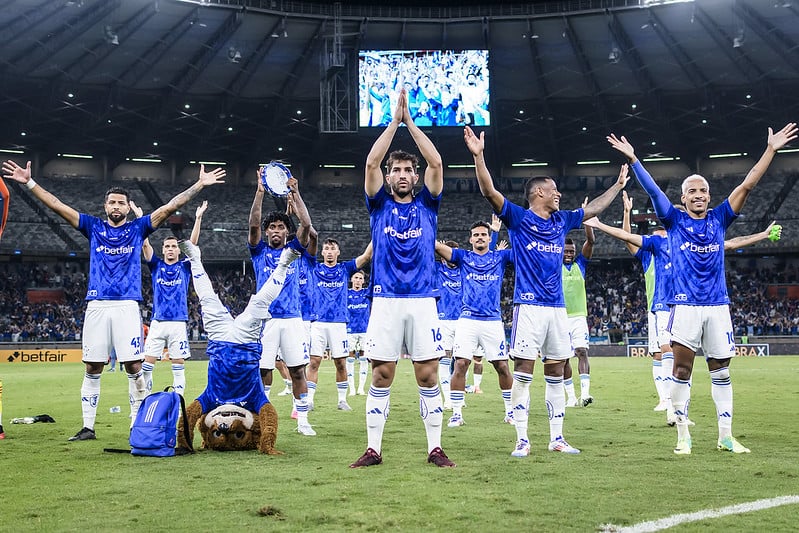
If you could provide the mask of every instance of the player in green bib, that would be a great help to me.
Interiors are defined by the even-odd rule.
[[[595,239],[593,229],[585,225],[586,240],[580,254],[576,254],[576,247],[573,239],[566,239],[564,249],[562,271],[562,282],[565,302],[569,325],[571,347],[574,354],[578,359],[578,367],[581,388],[580,403],[584,407],[590,405],[593,401],[590,391],[590,366],[588,357],[589,337],[587,318],[587,302],[585,284],[585,274],[587,262],[592,256]],[[574,407],[578,405],[569,359],[564,367],[564,386],[567,394],[566,407]]]

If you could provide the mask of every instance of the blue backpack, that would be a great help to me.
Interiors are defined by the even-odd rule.
[[[188,423],[183,396],[174,391],[168,391],[172,387],[168,387],[162,392],[153,393],[144,398],[130,432],[130,453],[139,456],[167,457],[176,455],[177,433],[177,426],[181,413],[183,414],[184,430],[187,436],[189,432]]]

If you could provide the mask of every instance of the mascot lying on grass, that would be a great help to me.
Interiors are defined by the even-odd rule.
[[[203,438],[202,447],[219,451],[254,449],[267,454],[282,454],[274,448],[277,435],[278,419],[276,411],[265,395],[259,372],[261,353],[260,335],[263,321],[270,318],[268,310],[271,303],[281,292],[289,264],[301,255],[301,246],[295,238],[284,249],[274,271],[258,292],[252,296],[245,310],[234,319],[218,298],[202,265],[200,250],[189,241],[180,242],[180,247],[191,263],[193,284],[201,305],[204,328],[208,336],[207,352],[209,356],[208,383],[204,392],[186,408],[190,435],[184,433],[182,420],[178,425],[178,448],[188,448],[188,442],[193,440],[194,430],[197,426]]]

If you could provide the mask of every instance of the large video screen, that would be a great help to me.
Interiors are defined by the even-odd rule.
[[[403,87],[407,89],[410,113],[415,123],[421,127],[446,126],[490,126],[490,104],[488,57],[488,50],[374,50],[359,52],[359,127],[381,127],[390,123],[399,92]]]

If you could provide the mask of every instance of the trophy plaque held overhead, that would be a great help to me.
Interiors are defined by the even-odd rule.
[[[287,182],[292,176],[290,170],[284,165],[278,162],[273,161],[268,164],[260,167],[259,172],[259,177],[265,189],[274,197],[285,198],[290,191]]]

